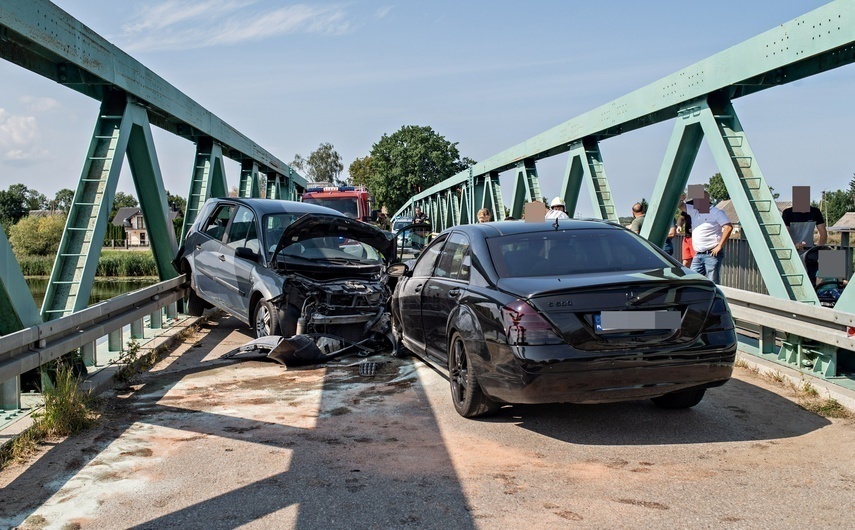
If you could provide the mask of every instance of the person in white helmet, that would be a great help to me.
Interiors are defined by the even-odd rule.
[[[565,211],[565,204],[564,200],[559,197],[555,197],[550,204],[550,211],[545,214],[545,219],[569,219],[569,217]]]

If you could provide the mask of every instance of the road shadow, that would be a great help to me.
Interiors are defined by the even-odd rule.
[[[777,394],[738,379],[732,379],[725,386],[708,390],[702,402],[693,408],[684,410],[668,410],[657,408],[650,400],[594,405],[580,405],[566,404],[504,407],[497,416],[482,421],[511,422],[524,429],[565,442],[586,445],[646,445],[691,444],[769,440],[801,436],[832,424],[829,420],[805,410],[789,400]]]
[[[107,450],[127,434],[138,438],[140,426],[164,427],[178,437],[174,443],[196,443],[208,437],[243,442],[261,454],[277,451],[290,455],[287,470],[256,480],[238,476],[225,492],[174,510],[152,508],[149,520],[125,520],[129,528],[236,528],[275,515],[288,507],[296,510],[296,528],[352,527],[357,528],[475,528],[463,490],[454,469],[432,409],[417,379],[412,361],[398,360],[394,371],[391,365],[370,381],[353,379],[353,371],[342,365],[314,369],[323,373],[317,417],[313,427],[299,427],[191,408],[185,400],[174,406],[167,393],[212,370],[239,370],[242,366],[258,368],[263,361],[248,358],[205,360],[214,350],[212,346],[188,349],[182,362],[173,361],[166,370],[143,375],[141,383],[125,389],[123,394],[107,405],[104,419],[96,430],[66,439],[49,450],[4,488],[4,501],[0,507],[0,526],[18,526],[79,474],[91,474]],[[216,399],[228,404],[236,383],[233,378],[226,378],[224,390],[211,389],[197,400],[211,409]],[[212,328],[208,340],[221,339],[241,324],[226,318]],[[266,363],[272,369],[269,379],[287,385],[296,372]],[[136,454],[146,454],[143,446]],[[195,486],[205,488],[204,481]]]

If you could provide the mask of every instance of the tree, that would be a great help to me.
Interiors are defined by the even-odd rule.
[[[0,222],[8,232],[9,228],[20,220],[26,214],[27,210],[26,192],[28,191],[27,187],[22,184],[14,184],[9,186],[8,190],[0,190]]]
[[[50,205],[52,210],[59,210],[68,213],[72,204],[74,193],[71,189],[64,188],[57,192],[54,199]]]
[[[356,158],[353,163],[349,166],[349,174],[351,182],[355,185],[368,186],[374,172],[373,167],[373,162],[370,155],[362,158]]]
[[[412,196],[452,176],[468,167],[461,159],[456,143],[450,142],[427,126],[403,126],[400,130],[390,135],[384,135],[372,148],[371,155],[373,173],[369,180],[369,188],[379,204],[385,204],[391,213],[397,210]]]
[[[47,255],[56,254],[65,227],[66,215],[41,215],[39,216],[28,216],[23,218],[16,224],[10,228],[9,242],[17,256],[34,255]]]
[[[117,192],[114,197],[113,206],[110,216],[110,221],[114,218],[120,208],[127,207],[133,208],[138,206],[138,202],[136,198],[129,194],[125,194],[124,192]]]
[[[710,197],[710,203],[715,204],[721,201],[730,199],[729,193],[726,187],[723,179],[720,173],[717,173],[711,176],[709,181],[705,186],[705,188]]]
[[[33,189],[27,189],[25,193],[25,206],[28,211],[46,209],[48,202],[46,196]]]
[[[318,148],[309,155],[308,159],[304,159],[301,155],[297,154],[291,164],[295,168],[306,173],[308,180],[316,182],[329,182],[338,185],[346,184],[345,180],[339,178],[344,168],[341,157],[330,143],[322,143]]]
[[[850,194],[849,190],[837,190],[833,191],[822,192],[822,202],[818,205],[826,221],[826,226],[831,226],[837,222],[844,214],[851,211],[855,211]],[[817,206],[815,202],[813,205]]]

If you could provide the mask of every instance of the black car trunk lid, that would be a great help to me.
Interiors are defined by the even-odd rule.
[[[581,350],[599,351],[678,346],[690,343],[700,334],[715,295],[715,286],[707,280],[677,273],[673,270],[665,269],[628,275],[624,273],[619,275],[604,273],[554,278],[537,278],[540,289],[534,290],[533,278],[501,279],[498,285],[505,291],[525,299],[553,324],[564,340],[574,348]]]

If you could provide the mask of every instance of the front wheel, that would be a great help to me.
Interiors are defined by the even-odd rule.
[[[479,384],[463,339],[459,334],[455,332],[450,343],[449,354],[449,376],[452,399],[455,408],[460,415],[467,418],[472,418],[491,414],[498,410],[499,405],[485,396]]]
[[[656,406],[666,409],[682,409],[694,407],[703,399],[706,389],[704,388],[696,388],[667,394],[651,399]]]
[[[259,338],[272,335],[282,335],[279,312],[275,306],[263,298],[258,301],[255,307],[253,318],[253,328],[255,332],[256,338]]]

